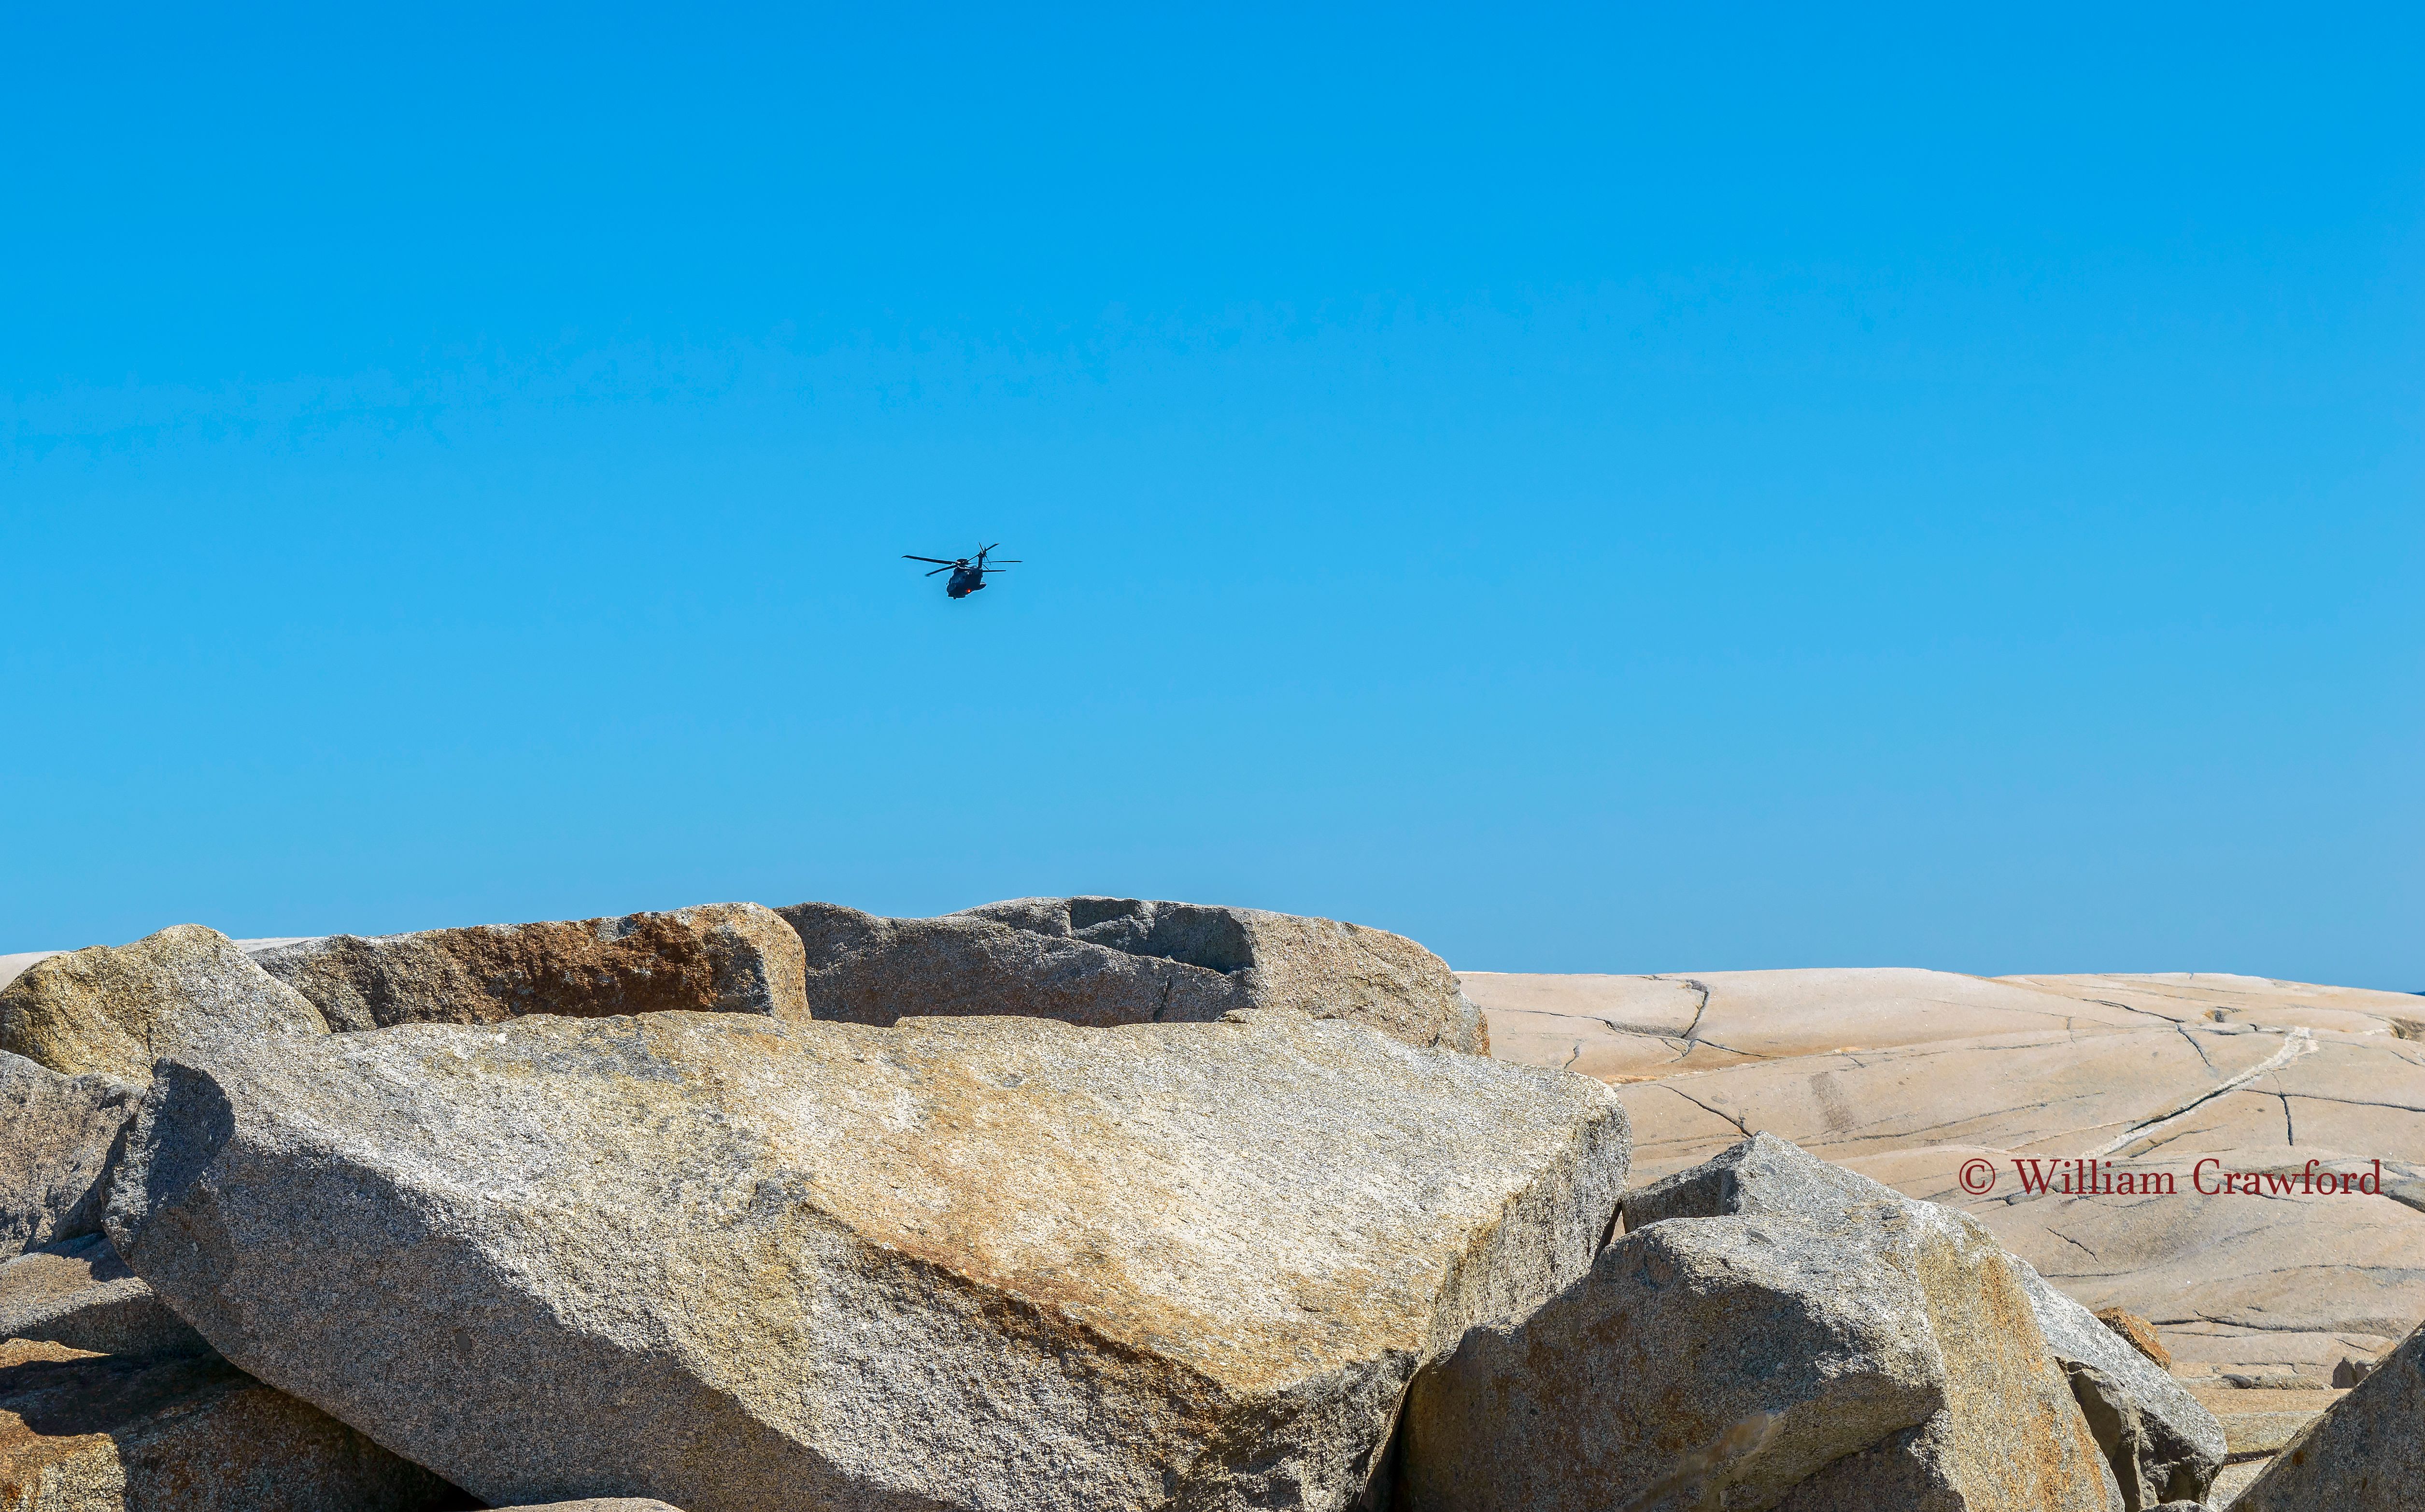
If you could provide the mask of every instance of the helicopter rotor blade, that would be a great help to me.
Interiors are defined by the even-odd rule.
[[[945,565],[955,565],[950,561],[946,559],[925,557],[919,555],[905,554],[903,559],[907,559],[939,563]]]
[[[952,570],[956,564],[946,563],[940,566],[921,576],[929,577]]]

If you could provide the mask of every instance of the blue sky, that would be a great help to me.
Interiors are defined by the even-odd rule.
[[[185,919],[245,934],[372,932],[747,898],[929,913],[1021,893],[1139,893],[1321,912],[1409,932],[1466,969],[1631,972],[1892,963],[1994,973],[2199,969],[2423,989],[2425,568],[2425,26],[2413,9],[1936,8],[1246,9],[228,9],[13,17],[0,98],[12,159],[0,254],[0,548],[7,573],[0,951],[118,941]],[[999,540],[1025,565],[958,604],[899,558]]]

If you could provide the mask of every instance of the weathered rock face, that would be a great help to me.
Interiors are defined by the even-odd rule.
[[[2233,1505],[2236,1512],[2411,1512],[2425,1487],[2425,1327],[2419,1327],[2342,1398],[2288,1443]]]
[[[140,1088],[104,1075],[67,1077],[18,1055],[0,1051],[0,1260],[59,1239],[98,1232],[106,1194],[106,1175],[118,1134],[132,1117]]]
[[[1419,1376],[1408,1400],[1402,1450],[1404,1506],[1413,1512],[1557,1512],[1590,1509],[1765,1508],[1830,1462],[1926,1421],[1944,1407],[1946,1376],[1919,1281],[1921,1257],[1934,1268],[1959,1261],[1935,1252],[1967,1241],[1951,1222],[1846,1231],[1787,1217],[1677,1219],[1625,1235],[1600,1253],[1589,1277],[1518,1323],[1474,1329],[1452,1358]]]
[[[1221,1022],[1094,1030],[1018,1018],[906,1021],[892,1029],[678,1012],[594,1021],[535,1016],[482,1029],[416,1024],[202,1066],[166,1065],[132,1136],[108,1220],[120,1254],[228,1357],[497,1504],[588,1495],[657,1495],[695,1512],[795,1509],[1345,1507],[1366,1489],[1408,1376],[1479,1323],[1523,1314],[1582,1275],[1610,1222],[1627,1162],[1623,1115],[1605,1088],[1585,1079],[1405,1046],[1358,1027],[1269,1012]]]
[[[97,1073],[137,1085],[148,1081],[154,1057],[210,1050],[217,1045],[326,1035],[329,1026],[310,1002],[263,971],[225,936],[199,925],[169,927],[126,946],[89,948],[42,958],[0,992],[0,1048],[68,1076]]]
[[[769,909],[743,902],[600,919],[450,928],[380,937],[332,936],[257,948],[252,957],[263,968],[313,1001],[334,1029],[355,1031],[409,1022],[485,1023],[538,1012],[587,1018],[673,1009],[752,1013],[789,1019],[808,1018],[800,939]]]
[[[413,1512],[462,1504],[451,1488],[319,1411],[260,1384],[216,1356],[142,1359],[98,1356],[48,1343],[14,1341],[0,1345],[0,1487],[12,1512]]]
[[[1810,1512],[1893,1506],[2100,1512],[2109,1505],[2109,1468],[2037,1327],[2022,1270],[1983,1228],[1967,1214],[1901,1197],[1879,1183],[1818,1160],[1787,1142],[1764,1134],[1742,1142],[1708,1163],[1626,1196],[1623,1214],[1629,1236],[1651,1234],[1672,1219],[1738,1215],[1798,1218],[1830,1231],[1840,1244],[1872,1231],[1903,1247],[1943,1364],[1943,1407],[1925,1421],[1834,1462],[1773,1503],[1744,1503]]]
[[[1917,971],[1784,971],[1637,977],[1465,975],[1466,991],[1488,1010],[1495,1054],[1522,1063],[1563,1066],[1622,1084],[1644,1180],[1687,1167],[1763,1129],[1914,1196],[1968,1211],[2062,1290],[2097,1309],[2116,1305],[2150,1320],[2182,1377],[2296,1373],[2325,1385],[2342,1356],[2389,1350],[2425,1310],[2425,1022],[2414,996],[2202,973],[1987,979]],[[2367,1170],[2383,1158],[2384,1195],[2319,1199],[2197,1192],[2192,1168],[2205,1158],[2224,1171]],[[2177,1178],[2177,1196],[2020,1194],[2014,1162],[2095,1156]],[[2001,1180],[1985,1195],[1963,1191],[1957,1173],[1969,1158],[1986,1158]]]
[[[2152,1325],[2145,1319],[2122,1308],[2110,1307],[2096,1311],[2093,1315],[2096,1321],[2124,1341],[2160,1370],[2170,1372],[2172,1360]]]
[[[0,1338],[41,1341],[101,1354],[129,1356],[206,1353],[209,1346],[120,1261],[104,1234],[96,1233],[37,1248],[0,1264]]]
[[[807,950],[810,1015],[817,1020],[886,1026],[905,1017],[1012,1014],[1098,1027],[1144,1022],[1206,1022],[1245,1005],[1229,978],[1216,971],[1018,928],[993,920],[959,915],[929,919],[889,919],[835,905],[810,903],[780,909]]]
[[[1091,1025],[1212,1021],[1234,1009],[1268,1008],[1364,1023],[1405,1043],[1481,1054],[1488,1049],[1480,1012],[1460,993],[1455,977],[1437,957],[1402,936],[1333,921],[1240,909],[1128,899],[1078,897],[1014,899],[933,919],[885,919],[832,905],[809,903],[779,910],[798,930],[808,952],[812,1010],[817,1018],[882,1024],[905,1016],[1016,1013]]]
[[[2227,1456],[2223,1426],[2181,1385],[2084,1307],[2053,1288],[2026,1262],[2015,1260],[2041,1333],[2068,1377],[2084,1418],[2116,1476],[2127,1512],[2142,1512],[2166,1501],[2204,1498]]]

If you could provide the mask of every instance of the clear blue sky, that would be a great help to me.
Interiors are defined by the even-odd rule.
[[[117,941],[185,919],[245,934],[381,931],[752,898],[925,914],[1016,893],[1136,893],[1315,911],[1406,931],[1467,969],[1626,971],[1905,963],[1987,973],[2202,969],[2424,989],[2425,24],[2415,8],[1592,7],[1494,16],[1482,9],[201,8],[19,8],[0,59],[8,235],[0,243],[0,552],[7,558],[0,951]],[[999,540],[1026,565],[958,604],[899,558]]]

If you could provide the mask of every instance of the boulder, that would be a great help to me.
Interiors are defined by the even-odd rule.
[[[1674,1220],[1734,1215],[1797,1218],[1823,1227],[1841,1244],[1873,1231],[1913,1248],[1907,1263],[1926,1299],[1926,1317],[1944,1364],[1944,1406],[1928,1419],[1832,1463],[1775,1503],[1745,1503],[1810,1512],[1888,1506],[2031,1509],[2066,1507],[2099,1512],[2108,1505],[2110,1470],[2035,1320],[2027,1272],[1969,1215],[1903,1197],[1863,1176],[1824,1163],[1772,1134],[1742,1140],[1711,1161],[1625,1196],[1622,1214],[1629,1239]],[[1927,1236],[1942,1236],[1934,1251],[1918,1246]]]
[[[806,1019],[801,946],[797,935],[768,909],[739,902],[579,921],[471,926],[377,937],[342,935],[265,944],[252,952],[260,966],[313,1001],[335,1030],[357,1031],[408,1022],[485,1023],[538,1012],[587,1018],[670,1009],[749,1013]]]
[[[0,992],[0,1048],[69,1076],[96,1073],[137,1085],[147,1081],[156,1056],[203,1052],[218,1045],[324,1036],[329,1027],[312,1003],[262,970],[225,936],[204,926],[183,924],[122,947],[89,947],[40,959]]]
[[[2228,1455],[2223,1426],[2185,1388],[2080,1304],[2051,1287],[2026,1261],[2015,1261],[2041,1334],[2066,1375],[2086,1423],[2115,1473],[2127,1512],[2141,1512],[2165,1501],[2195,1501],[2204,1497]]]
[[[253,1379],[215,1355],[154,1359],[104,1357],[49,1343],[13,1341],[0,1345],[0,1481],[8,1507],[31,1512],[403,1512],[464,1504],[453,1488],[339,1422]]]
[[[1597,1082],[1401,1044],[1360,1027],[1281,1013],[1099,1030],[1017,1017],[905,1021],[891,1028],[665,1012],[595,1021],[535,1015],[494,1026],[407,1025],[239,1059],[165,1065],[131,1137],[107,1221],[119,1252],[225,1356],[498,1504],[591,1495],[656,1495],[694,1512],[769,1509],[1347,1507],[1369,1488],[1408,1377],[1478,1324],[1524,1314],[1583,1274],[1611,1223],[1628,1156],[1622,1109]]]
[[[5,988],[25,970],[41,960],[60,953],[56,951],[36,951],[0,955],[0,988]]]
[[[906,1017],[1011,1014],[1097,1027],[1152,1021],[1198,1022],[1215,1021],[1243,1003],[1230,979],[1221,972],[1024,929],[988,919],[959,915],[927,919],[890,919],[830,904],[805,903],[779,910],[806,948],[809,1012],[816,1020],[888,1026]]]
[[[0,1051],[0,1259],[15,1256],[29,1247],[100,1231],[108,1170],[120,1133],[132,1117],[141,1089],[105,1075],[64,1076],[17,1054]]]
[[[208,1345],[120,1262],[104,1235],[96,1233],[34,1249],[0,1264],[0,1338],[43,1341],[98,1354],[134,1356],[208,1353]]]
[[[2337,1512],[2411,1512],[2425,1481],[2425,1326],[2412,1332],[2361,1381],[2276,1454],[2263,1473],[2232,1504],[2236,1512],[2311,1512],[2323,1507]]]
[[[1112,897],[1014,899],[933,919],[885,919],[832,905],[809,903],[779,910],[798,930],[808,953],[814,1016],[883,1025],[904,1016],[1015,1013],[1094,1025],[1155,1021],[1211,1021],[1232,1010],[1262,1008],[1361,1022],[1405,1043],[1483,1054],[1488,1049],[1480,1011],[1460,992],[1456,978],[1436,956],[1403,937],[1346,923],[1242,909]]]
[[[1920,1277],[1962,1268],[1960,1250],[1980,1241],[1952,1219],[1908,1223],[1898,1214],[1849,1230],[1775,1216],[1676,1219],[1626,1234],[1601,1252],[1589,1275],[1524,1320],[1473,1329],[1452,1358],[1419,1376],[1407,1401],[1401,1455],[1405,1512],[1582,1512],[1614,1506],[1643,1509],[1765,1508],[1827,1464],[1929,1419],[1945,1406],[1946,1370],[1931,1328]]]
[[[2168,1372],[2172,1369],[2172,1359],[2152,1325],[2147,1320],[2120,1307],[2109,1307],[2093,1312],[2096,1320],[2130,1345],[2160,1370]]]

